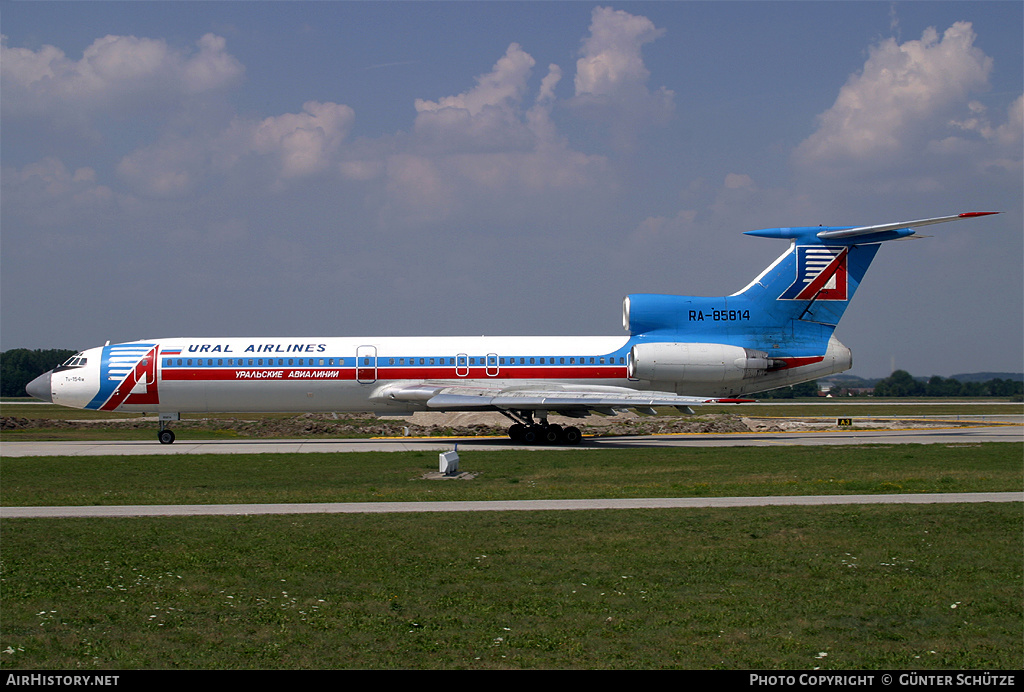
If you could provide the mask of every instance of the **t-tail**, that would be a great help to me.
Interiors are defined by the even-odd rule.
[[[1000,212],[970,212],[956,215],[862,227],[808,227],[774,228],[750,231],[746,235],[790,240],[789,248],[740,292],[717,298],[643,294],[628,296],[624,303],[624,325],[636,341],[631,353],[630,375],[641,379],[686,382],[687,392],[696,393],[703,391],[741,395],[802,382],[852,368],[852,353],[832,335],[865,275],[882,242],[913,237],[917,227],[993,214]],[[716,376],[705,387],[695,386],[702,355],[710,365],[706,372],[721,372],[723,363],[736,368],[729,383]]]

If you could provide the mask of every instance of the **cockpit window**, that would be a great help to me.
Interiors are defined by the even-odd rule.
[[[56,370],[61,370],[85,366],[87,363],[87,358],[81,353],[77,353],[62,364]]]

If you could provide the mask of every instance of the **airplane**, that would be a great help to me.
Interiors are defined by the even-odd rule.
[[[27,392],[36,399],[81,409],[159,413],[158,442],[172,444],[176,435],[167,425],[186,412],[370,412],[380,415],[409,415],[417,411],[498,411],[511,421],[508,436],[519,443],[579,444],[580,429],[548,422],[549,413],[580,419],[593,413],[612,415],[626,408],[653,415],[656,407],[674,407],[685,414],[701,403],[745,403],[749,394],[820,378],[852,368],[852,354],[833,333],[882,242],[913,237],[918,227],[1001,212],[969,212],[955,215],[861,227],[787,227],[746,231],[746,236],[790,240],[788,249],[738,293],[722,297],[633,294],[623,300],[624,337],[381,337],[160,338],[106,345],[82,351],[27,385]]]

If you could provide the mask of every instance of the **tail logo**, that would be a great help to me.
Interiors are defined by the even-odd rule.
[[[848,247],[818,246],[797,246],[796,271],[796,280],[779,296],[779,300],[821,300],[844,301],[848,300],[848,284],[847,261]]]

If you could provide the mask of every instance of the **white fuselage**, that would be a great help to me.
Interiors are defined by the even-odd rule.
[[[392,401],[385,394],[389,387],[427,383],[450,383],[461,387],[526,388],[553,383],[574,388],[619,387],[635,390],[684,391],[703,396],[732,396],[803,380],[849,367],[849,351],[836,342],[825,360],[743,381],[721,381],[705,376],[687,382],[630,377],[632,337],[479,337],[281,338],[169,338],[110,345],[82,352],[83,366],[56,368],[51,377],[53,403],[88,409],[163,412],[272,411],[368,411],[380,413],[427,410],[425,403],[410,400]]]
[[[448,381],[467,385],[475,380],[515,383],[556,379],[587,385],[625,385],[629,337],[617,337],[407,337],[365,338],[180,338],[148,340],[91,349],[82,353],[86,366],[56,371],[52,378],[53,402],[83,408],[152,411],[371,411],[410,410],[410,406],[373,398],[380,388],[400,382]]]

